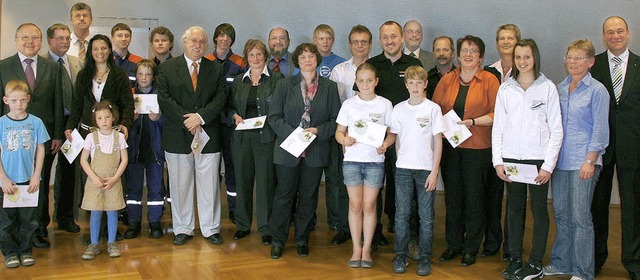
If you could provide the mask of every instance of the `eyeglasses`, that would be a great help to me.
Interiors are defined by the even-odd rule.
[[[59,41],[70,41],[71,39],[68,35],[67,37],[61,36],[57,36],[59,37],[53,37],[52,39]]]
[[[463,48],[465,49],[461,49],[460,52],[466,54],[479,54],[480,51],[476,49],[469,49]]]
[[[562,58],[567,62],[572,62],[570,61],[578,62],[582,62],[584,60],[588,58],[589,57],[581,56],[572,57],[570,56],[566,56]]]
[[[365,40],[354,40],[350,42],[352,43],[350,44],[355,45],[361,45],[365,46],[369,45],[369,41]]]

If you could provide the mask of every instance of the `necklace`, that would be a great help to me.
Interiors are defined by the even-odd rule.
[[[107,68],[107,70],[101,74],[98,73],[96,80],[97,84],[98,84],[98,88],[100,87],[104,80],[103,79],[106,74],[110,72],[110,68]]]
[[[463,86],[469,86],[471,81],[473,78],[473,77],[467,82],[464,81],[461,75],[459,78],[460,85],[461,84]]]

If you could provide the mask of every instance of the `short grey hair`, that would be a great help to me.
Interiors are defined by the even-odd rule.
[[[207,33],[202,27],[198,26],[191,26],[184,32],[181,38],[183,43],[190,37],[192,32],[197,30],[202,32],[204,34],[205,44],[205,52],[208,47],[208,42],[209,42]]]

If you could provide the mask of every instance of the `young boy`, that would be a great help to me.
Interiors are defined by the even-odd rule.
[[[28,192],[33,193],[39,190],[41,175],[44,159],[44,145],[50,138],[41,119],[26,112],[27,105],[30,99],[28,85],[20,80],[14,80],[7,83],[2,101],[8,106],[10,111],[0,118],[0,158],[0,184],[2,188],[0,200],[3,204],[4,196],[16,194],[18,190],[16,185],[28,185]],[[37,207],[7,208],[0,207],[0,247],[5,258],[5,267],[10,268],[15,268],[19,266],[32,266],[35,262],[32,253],[32,236],[38,225],[34,213]]]
[[[431,275],[431,263],[434,216],[434,201],[442,149],[442,140],[441,135],[445,128],[443,117],[439,106],[426,98],[426,89],[428,82],[428,73],[420,66],[410,66],[405,73],[405,84],[410,94],[410,98],[396,105],[393,110],[390,133],[397,134],[396,143],[397,156],[396,167],[396,208],[395,223],[396,239],[394,247],[395,253],[393,264],[393,270],[397,273],[404,273],[408,264],[409,221],[411,204],[415,190],[418,200],[418,213],[420,222],[419,235],[419,260],[417,274],[421,276]]]

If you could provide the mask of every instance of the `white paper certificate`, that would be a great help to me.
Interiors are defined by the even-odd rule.
[[[446,127],[446,131],[443,133],[453,148],[455,148],[473,135],[465,125],[457,124],[458,121],[461,121],[460,117],[455,113],[456,112],[452,110],[447,113],[444,116]]]
[[[240,123],[236,128],[236,130],[244,130],[259,129],[265,126],[266,118],[268,116],[260,116],[262,117],[257,117],[248,119],[244,119],[244,123]]]
[[[84,140],[80,134],[77,129],[74,129],[71,134],[73,141],[72,143],[67,140],[62,144],[61,150],[64,156],[65,156],[69,163],[72,163],[75,159],[80,153],[82,151],[83,147]]]
[[[384,140],[386,134],[387,128],[386,126],[376,123],[364,120],[358,120],[348,125],[349,136],[353,137],[359,143],[365,144],[377,148],[381,146]]]
[[[199,158],[201,154],[203,149],[211,138],[208,135],[204,130],[205,129],[199,128],[196,132],[193,139],[191,144],[191,148],[193,152],[195,158],[197,159]]]
[[[134,94],[134,98],[135,110],[138,114],[149,114],[151,110],[155,113],[159,113],[159,105],[157,99],[157,94]]]
[[[33,193],[28,193],[29,185],[16,185],[17,189],[13,195],[3,194],[4,197],[3,202],[3,208],[16,208],[33,207],[37,207],[38,201],[39,190]]]
[[[504,165],[505,171],[511,181],[522,183],[540,185],[534,180],[538,175],[538,170],[536,165],[523,164],[515,163],[511,163],[505,162]]]
[[[301,127],[297,127],[280,145],[281,149],[282,148],[294,156],[299,157],[306,148],[313,142],[317,135],[309,132],[305,132]]]

